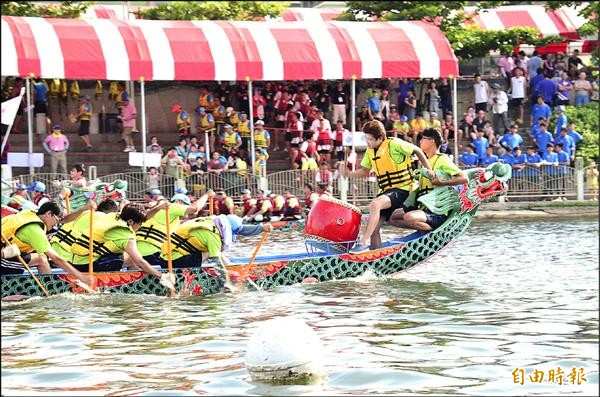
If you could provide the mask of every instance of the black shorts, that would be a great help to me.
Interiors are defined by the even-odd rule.
[[[291,132],[285,132],[285,134],[284,138],[286,142],[291,142],[292,138],[292,136]]]
[[[480,103],[476,103],[475,106],[475,111],[478,112],[481,110],[482,110],[486,112],[488,111],[487,105],[488,106],[487,102],[484,102]]]
[[[380,216],[386,221],[388,221],[395,210],[399,208],[404,208],[406,211],[407,207],[403,204],[408,197],[410,191],[394,188],[378,194],[378,197],[384,195],[389,196],[391,203],[391,207],[380,211]]]
[[[168,266],[167,261],[161,257],[161,252],[159,251],[160,252],[155,252],[154,254],[143,256],[143,259],[147,261],[150,265],[155,266],[159,266],[162,268],[167,268]]]
[[[432,229],[436,229],[440,226],[446,221],[447,217],[446,215],[440,215],[434,214],[428,211],[425,211],[426,217],[427,218],[426,223],[432,227]]]
[[[34,112],[35,114],[42,113],[47,114],[47,106],[46,101],[36,101],[34,104]]]
[[[193,253],[181,257],[176,260],[173,260],[173,268],[183,268],[196,267],[200,267],[202,263],[202,252],[193,252]]]
[[[522,106],[524,103],[524,98],[512,98],[510,101],[511,106],[513,107]]]
[[[241,143],[240,149],[247,151],[248,151],[250,142],[250,137],[241,137],[242,145]]]
[[[89,135],[90,131],[90,120],[80,120],[80,124],[78,136],[82,136]]]
[[[93,262],[93,268],[94,272],[111,272],[120,271],[123,265],[123,254],[110,254],[101,257]],[[89,264],[74,264],[73,267],[82,272],[87,272],[89,268]]]
[[[16,256],[15,258],[11,258],[7,259],[3,258],[1,259],[0,274],[3,275],[18,275],[26,273],[26,269],[18,260]],[[27,253],[25,254],[21,254],[21,256],[25,262],[25,263],[29,263],[31,260],[31,254]]]

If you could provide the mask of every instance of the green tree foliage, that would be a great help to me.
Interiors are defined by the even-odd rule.
[[[575,155],[583,157],[586,165],[592,160],[600,163],[599,130],[600,132],[599,106],[599,102],[591,102],[590,104],[580,107],[566,106],[565,113],[569,121],[575,122],[575,130],[581,134],[583,139],[579,144]]]
[[[558,36],[542,37],[538,29],[519,27],[500,30],[483,30],[473,25],[464,26],[463,22],[471,18],[462,11],[467,5],[467,1],[429,2],[395,1],[381,2],[347,1],[348,10],[338,18],[344,20],[375,20],[379,21],[396,20],[424,20],[437,24],[447,37],[458,58],[465,59],[486,56],[489,52],[498,50],[506,52],[510,52],[522,44],[541,46],[552,43],[561,42],[565,39]],[[485,1],[477,3],[477,11],[515,3],[507,1]],[[579,2],[555,1],[552,6],[558,8]],[[580,16],[590,12],[589,8],[599,7],[595,5],[580,9]],[[519,2],[523,3],[534,3],[532,2]]]
[[[148,9],[142,9],[135,12],[136,16],[144,19],[161,20],[258,20],[267,16],[274,17],[281,15],[283,11],[289,7],[291,3],[287,2],[245,1],[209,1],[195,2],[173,1],[162,3],[156,7]]]
[[[37,17],[62,18],[79,18],[81,14],[86,12],[84,11],[95,2],[89,1],[64,1],[59,4],[42,4],[30,1],[7,1],[1,3],[1,11],[2,15]]]

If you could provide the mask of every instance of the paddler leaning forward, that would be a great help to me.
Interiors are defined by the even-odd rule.
[[[269,232],[273,228],[270,223],[266,223],[254,225],[244,224],[242,218],[230,214],[191,219],[182,223],[175,228],[171,234],[171,253],[173,262],[183,261],[194,266],[201,266],[202,261],[207,266],[220,267],[220,258],[226,266],[229,262],[223,253],[235,242],[238,235],[247,236],[259,234],[264,231]],[[165,242],[162,247],[162,255],[166,260],[169,245]]]
[[[135,232],[146,221],[146,212],[141,204],[131,203],[123,207],[120,213],[105,213],[97,211],[93,212],[93,268],[95,272],[102,271],[120,271],[123,264],[123,254],[127,253],[131,261],[140,269],[148,274],[160,279],[162,284],[172,289],[166,274],[161,273],[144,260],[137,248],[135,237]],[[85,211],[72,222],[65,223],[51,239],[51,245],[63,259],[71,262],[76,269],[83,271],[87,270],[89,261],[89,238],[90,216],[89,211]]]
[[[13,215],[9,215],[2,218],[2,234],[12,243],[7,246],[2,242],[2,275],[9,274],[22,274],[26,269],[16,260],[19,254],[30,267],[37,267],[39,273],[50,273],[51,269],[47,259],[49,259],[56,265],[85,283],[90,284],[90,277],[76,269],[66,260],[61,257],[51,246],[45,233],[63,220],[63,211],[59,204],[54,201],[48,201],[40,206],[37,212],[25,210]]]
[[[152,265],[167,268],[167,262],[161,255],[161,251],[163,244],[166,240],[166,201],[160,203],[147,212],[147,219],[136,232],[136,241],[138,250],[146,261]],[[209,190],[191,205],[190,198],[181,193],[175,194],[171,199],[169,206],[169,222],[170,230],[173,231],[180,223],[183,216],[193,217],[204,207],[208,200],[209,196],[214,196],[214,192]],[[195,265],[187,263],[184,258],[173,262],[173,267],[177,268],[182,267],[191,267]],[[125,265],[129,268],[133,267],[128,257],[125,260]]]

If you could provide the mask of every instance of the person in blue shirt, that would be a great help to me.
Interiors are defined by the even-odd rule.
[[[547,131],[547,125],[544,123],[540,125],[540,131],[534,138],[535,142],[537,145],[540,155],[543,158],[547,150],[547,144],[552,143],[553,139],[552,134]]]
[[[499,147],[498,151],[498,155],[499,161],[512,166],[513,157],[511,153],[512,152],[508,152],[504,149]]]
[[[546,123],[547,125],[547,120],[543,117],[539,117],[538,119],[538,123],[533,125],[530,129],[528,134],[531,139],[533,140],[535,137],[540,131],[540,124],[542,123]]]
[[[527,160],[526,177],[534,183],[538,183],[538,179],[540,175],[540,170],[542,159],[538,152],[536,147],[530,146],[527,149]]]
[[[380,101],[377,90],[373,90],[370,98],[368,98],[368,106],[373,117],[378,118],[380,117]]]
[[[472,144],[473,144],[475,149],[475,153],[477,154],[480,161],[485,157],[486,151],[486,150],[489,146],[488,139],[484,137],[484,131],[478,131],[477,134],[477,138],[473,140]]]
[[[577,145],[581,142],[583,138],[582,137],[575,129],[575,123],[571,121],[567,125],[567,135],[569,135],[573,140],[576,146]]]
[[[494,155],[493,152],[493,147],[488,146],[486,150],[486,152],[485,156],[481,159],[480,160],[480,166],[485,167],[493,163],[498,162],[498,156]]]
[[[532,55],[529,59],[528,67],[529,71],[529,74],[532,79],[536,77],[538,75],[543,75],[542,60],[537,51],[535,49]]]
[[[556,83],[551,80],[550,76],[546,76],[545,78],[537,83],[535,87],[535,94],[543,97],[546,104],[551,105],[553,102],[555,93],[557,92],[557,87]]]
[[[531,127],[538,123],[539,118],[542,117],[546,118],[548,121],[552,114],[551,107],[547,105],[544,100],[544,97],[540,96],[537,96],[536,103],[533,105],[531,113]]]
[[[554,150],[554,145],[548,142],[545,154],[542,156],[543,160],[542,170],[543,174],[544,184],[544,194],[549,195],[555,194],[556,186],[556,177],[558,165],[558,157]]]
[[[45,83],[39,77],[35,77],[33,86],[34,90],[34,114],[43,113],[48,114],[47,107],[47,88]]]
[[[527,156],[522,153],[521,149],[517,145],[513,150],[511,162],[512,170],[512,187],[514,190],[521,191],[523,190],[523,178],[525,175],[525,170],[527,163]]]
[[[522,138],[518,132],[518,127],[516,124],[512,124],[508,132],[504,134],[498,142],[501,147],[505,148],[508,152],[512,152],[515,147],[520,146],[523,142]]]
[[[479,156],[474,152],[475,148],[472,143],[465,147],[466,151],[460,155],[459,161],[459,165],[463,168],[472,168],[477,166],[479,162]]]
[[[556,107],[557,113],[556,124],[554,132],[554,137],[558,137],[562,128],[566,128],[568,121],[567,117],[564,113],[564,109],[565,109],[563,105],[561,105]]]
[[[564,150],[562,142],[557,144],[555,144],[555,148],[558,161],[558,167],[557,172],[558,176],[557,183],[559,198],[564,201],[568,200],[565,196],[565,188],[567,184],[568,172],[568,167],[570,163],[570,157],[568,153]]]
[[[560,143],[565,153],[570,157],[570,161],[574,161],[575,157],[576,146],[573,140],[567,133],[567,130],[564,126],[559,135],[554,141],[555,146]]]

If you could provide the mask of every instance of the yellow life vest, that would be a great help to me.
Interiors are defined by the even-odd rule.
[[[417,198],[430,192],[434,187],[430,180],[420,174],[419,179],[419,186],[417,194]],[[438,160],[446,154],[438,153],[429,159],[429,163],[430,163],[433,170],[435,170],[435,165]]]
[[[257,130],[255,130],[254,133],[254,137],[255,147],[258,148],[267,148],[267,143],[266,130],[262,130],[262,133]]]
[[[105,234],[110,230],[117,228],[126,228],[131,230],[125,221],[116,219],[115,214],[107,214],[100,212],[94,212],[94,218],[93,243],[94,257],[99,257],[111,254],[119,254],[124,251],[115,245],[114,242],[106,239]],[[60,244],[70,252],[75,255],[84,256],[89,255],[89,211],[84,211],[69,227],[64,230],[66,224],[61,227],[55,236],[60,241],[65,241],[67,244]],[[66,234],[70,231],[70,240]],[[64,233],[59,233],[62,229]]]
[[[17,231],[23,227],[30,224],[39,224],[46,233],[46,226],[42,220],[37,215],[34,211],[29,210],[25,210],[12,215],[4,216],[1,222],[2,234],[9,239],[10,244],[16,244],[21,253],[30,253],[34,251],[33,247],[23,242],[16,237]],[[1,246],[5,246],[4,241]]]
[[[244,121],[246,122],[239,121],[237,125],[237,130],[239,134],[242,138],[249,138],[250,136],[250,131],[249,120]]]
[[[116,101],[117,100],[118,90],[118,83],[115,81],[114,81],[110,83],[109,88],[109,99]]]
[[[381,190],[386,191],[396,187],[407,191],[412,181],[412,161],[409,155],[405,156],[402,162],[398,164],[390,157],[390,142],[393,140],[389,138],[383,141],[376,153],[373,148],[368,149],[369,156],[373,165],[373,169],[377,177],[378,184]]]
[[[58,97],[60,90],[60,86],[61,84],[60,79],[54,78],[56,79],[52,79],[51,82],[49,91],[49,95],[51,98],[55,98]]]
[[[179,113],[178,111],[176,122],[178,131],[181,131],[186,129],[189,128],[190,124],[189,115],[188,113],[184,111],[180,111]],[[181,116],[186,116],[184,117]]]
[[[77,81],[75,80],[74,79],[71,83],[69,91],[70,91],[71,97],[74,100],[79,100],[80,98],[80,89]]]
[[[233,112],[229,117],[229,121],[232,126],[238,126],[239,122],[240,122],[238,114],[238,112]]]
[[[213,220],[209,217],[203,218],[199,217],[187,221],[179,225],[171,234],[171,249],[180,253],[184,256],[196,252],[208,252],[208,248],[195,237],[190,234],[193,230],[200,229],[204,229],[220,235],[220,233]],[[162,252],[163,256],[167,256],[167,245],[165,240],[162,246]]]
[[[68,85],[66,80],[62,80],[60,81],[60,85],[59,96],[63,99],[67,99],[68,95]]]
[[[102,98],[103,93],[103,89],[102,82],[99,80],[97,80],[95,90],[95,99],[98,100]]]
[[[92,105],[89,101],[83,105],[83,102],[80,106],[80,110],[81,116],[78,118],[81,120],[90,120],[91,118],[92,112],[93,110]]]
[[[237,140],[238,134],[234,132],[231,134],[225,133],[224,136],[224,147],[228,149],[234,148],[237,144],[238,142]]]
[[[205,114],[201,119],[201,125],[202,129],[206,132],[210,132],[215,131],[215,127],[214,126],[210,128],[209,129],[210,123],[208,119],[208,114]]]
[[[136,241],[144,241],[160,249],[166,240],[166,226],[165,211],[163,208],[151,218],[142,224],[136,233]],[[170,230],[174,230],[180,221],[180,217],[175,217],[170,223]]]

